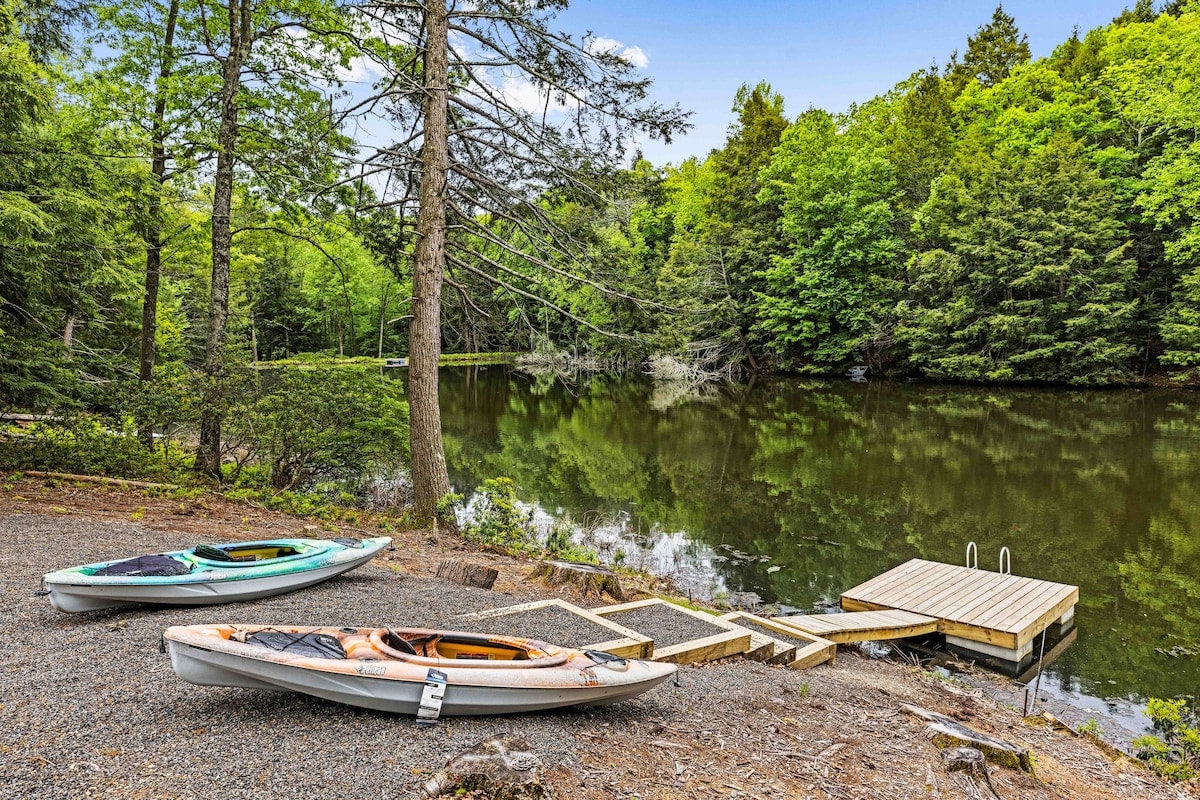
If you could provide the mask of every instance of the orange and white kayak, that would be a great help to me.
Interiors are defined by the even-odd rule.
[[[477,633],[421,629],[310,627],[239,625],[170,626],[164,633],[175,672],[186,681],[201,685],[291,690],[355,706],[416,716],[427,722],[443,715],[488,715],[533,711],[575,705],[607,705],[635,697],[671,678],[678,668],[673,664],[620,658],[607,653],[565,648],[534,640]]]

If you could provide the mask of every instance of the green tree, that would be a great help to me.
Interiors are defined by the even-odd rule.
[[[1032,380],[1095,384],[1120,381],[1128,377],[1133,353],[1129,323],[1137,304],[1130,295],[1136,264],[1124,255],[1123,232],[1116,218],[1112,191],[1082,157],[1082,147],[1067,134],[1056,134],[1027,153],[1005,147],[959,153],[959,170],[938,180],[917,221],[923,235],[941,245],[920,254],[909,264],[908,297],[901,305],[897,336],[910,350],[910,363],[929,378],[982,381]]]
[[[719,255],[721,271],[716,277],[730,301],[725,305],[728,317],[722,320],[722,338],[735,345],[752,368],[758,368],[750,335],[754,320],[754,297],[762,285],[762,274],[785,249],[780,237],[779,222],[782,215],[776,197],[761,194],[760,172],[769,164],[788,124],[784,116],[784,100],[767,82],[761,82],[752,87],[744,83],[736,94],[733,108],[738,120],[731,125],[724,147],[714,151],[709,158],[712,180],[709,196],[708,250]]]
[[[83,393],[121,368],[120,352],[127,323],[132,285],[124,256],[131,232],[123,223],[121,204],[138,178],[138,165],[97,155],[92,146],[105,137],[77,107],[57,105],[54,74],[37,65],[13,18],[10,4],[0,5],[0,132],[4,139],[0,161],[0,395],[3,404],[48,407],[84,400]],[[83,380],[83,364],[71,360],[74,353],[86,353],[88,381]]]
[[[764,272],[765,290],[759,294],[759,329],[787,367],[823,373],[852,360],[878,361],[874,346],[876,326],[885,307],[902,242],[896,234],[894,203],[896,194],[895,171],[867,123],[857,124],[855,115],[843,122],[822,111],[808,111],[787,131],[769,167],[763,171],[763,198],[777,202],[783,210],[782,229],[792,247],[788,255],[776,257],[773,266]],[[866,106],[855,113],[870,117]]]
[[[190,23],[200,36],[203,52],[213,67],[216,123],[210,152],[213,156],[211,234],[212,262],[203,371],[207,379],[201,417],[196,469],[212,476],[220,476],[221,444],[220,382],[226,375],[226,350],[233,238],[237,228],[233,219],[235,187],[239,169],[253,170],[256,190],[283,204],[331,184],[335,173],[330,157],[347,144],[332,128],[326,87],[336,84],[336,69],[347,55],[347,36],[352,27],[336,8],[320,0],[228,0],[209,9],[202,1]]]
[[[889,159],[895,167],[897,186],[900,190],[904,209],[910,214],[928,199],[931,184],[948,166],[953,147],[953,115],[945,81],[939,76],[936,66],[912,75],[909,87],[897,104],[896,118],[888,152]]]
[[[968,37],[968,47],[961,63],[952,62],[948,70],[948,78],[956,94],[972,81],[977,81],[984,87],[995,85],[1007,77],[1015,67],[1028,62],[1032,55],[1025,35],[1020,33],[1014,18],[1003,11],[1002,5],[998,5],[993,14],[991,22],[979,28],[974,37]]]

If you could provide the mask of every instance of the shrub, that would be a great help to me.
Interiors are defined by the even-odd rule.
[[[1200,727],[1195,712],[1188,709],[1185,700],[1168,700],[1152,698],[1147,703],[1147,713],[1159,735],[1148,735],[1135,738],[1132,743],[1139,758],[1145,761],[1154,771],[1171,780],[1182,781],[1196,777],[1200,762]]]
[[[408,459],[408,409],[401,397],[401,384],[384,379],[369,369],[341,368],[312,370],[284,370],[245,411],[226,421],[230,434],[241,439],[245,451],[253,454],[261,465],[270,471],[269,483],[275,490],[289,490],[319,482],[357,479],[372,468],[394,467]]]
[[[514,552],[524,551],[536,542],[536,533],[532,520],[532,512],[520,509],[517,504],[516,487],[511,478],[500,477],[487,480],[477,490],[477,496],[471,511],[471,517],[464,530],[466,536],[481,543]]]

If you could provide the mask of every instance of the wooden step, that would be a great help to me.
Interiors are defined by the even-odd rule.
[[[747,629],[751,634],[752,650],[747,652],[745,656],[771,664],[778,664],[793,669],[805,669],[827,662],[833,666],[837,649],[836,643],[783,624],[774,619],[761,617],[743,611],[732,611],[718,618]]]
[[[900,610],[888,610],[810,615],[783,616],[771,618],[776,622],[820,638],[837,643],[847,643],[905,638],[937,632],[939,622],[937,618]]]

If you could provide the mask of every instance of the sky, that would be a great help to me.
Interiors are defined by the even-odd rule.
[[[609,0],[572,0],[569,9],[558,16],[553,27],[575,34],[589,31],[608,40],[653,79],[652,99],[692,111],[693,130],[668,145],[648,140],[640,144],[645,155],[654,165],[678,164],[691,156],[703,157],[724,143],[738,86],[766,81],[784,98],[785,113],[790,120],[812,106],[836,113],[885,92],[917,70],[936,64],[944,67],[953,52],[965,53],[968,38],[991,21],[997,0],[930,0],[926,2],[887,2],[880,0]],[[1003,7],[1026,37],[1034,58],[1046,57],[1078,27],[1081,34],[1107,24],[1136,0],[1004,0]]]

